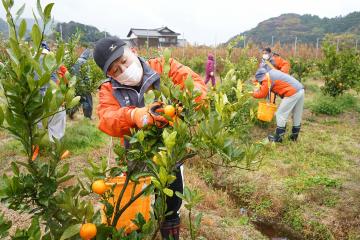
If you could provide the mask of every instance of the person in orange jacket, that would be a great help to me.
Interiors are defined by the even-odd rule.
[[[252,93],[253,98],[269,98],[272,92],[283,98],[276,112],[276,118],[277,126],[275,134],[269,135],[268,137],[269,141],[278,142],[282,142],[286,129],[286,125],[288,118],[291,113],[293,114],[293,123],[292,132],[289,139],[296,142],[300,131],[304,102],[304,86],[297,80],[293,77],[278,70],[274,69],[268,69],[261,67],[257,70],[255,77],[260,84],[260,89]]]
[[[270,69],[276,69],[281,71],[287,74],[289,74],[290,70],[290,63],[282,58],[280,55],[271,51],[271,48],[267,47],[262,50],[262,60],[260,66],[263,67]]]
[[[141,128],[147,125],[155,124],[155,122],[168,122],[165,118],[161,116],[150,114],[149,107],[144,105],[144,93],[151,89],[160,89],[160,74],[162,74],[165,61],[163,58],[157,58],[146,61],[142,58],[138,57],[135,51],[126,46],[126,43],[117,37],[108,37],[102,39],[97,42],[94,50],[94,59],[97,65],[101,68],[108,79],[101,84],[99,91],[99,104],[97,108],[97,112],[99,117],[99,129],[107,134],[111,136],[120,138],[125,147],[129,147],[129,143],[123,140],[124,135],[130,135],[130,129],[135,128]],[[174,59],[170,59],[170,70],[168,75],[172,80],[174,84],[184,87],[185,81],[190,73],[194,83],[195,89],[201,92],[201,96],[198,97],[197,101],[201,101],[206,95],[206,87],[200,76],[187,67],[181,64]],[[167,210],[173,212],[167,216],[160,230],[164,239],[179,239],[179,234],[180,218],[178,212],[182,204],[181,199],[175,195],[167,200]],[[176,172],[177,179],[169,186],[172,190],[182,192],[183,188],[182,174],[179,168]]]

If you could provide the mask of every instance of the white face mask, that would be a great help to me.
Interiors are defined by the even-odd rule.
[[[269,60],[270,59],[270,55],[268,54],[263,54],[262,58],[265,60]]]
[[[121,84],[129,86],[138,86],[142,80],[143,70],[140,62],[136,61],[134,61],[122,74],[115,78],[114,79],[121,83]]]

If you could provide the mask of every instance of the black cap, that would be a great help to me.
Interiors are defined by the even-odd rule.
[[[263,51],[265,51],[269,53],[271,53],[271,48],[269,47],[265,47],[267,48],[263,48]]]
[[[109,67],[113,61],[114,61],[123,55],[124,51],[124,46],[127,44],[119,38],[117,37],[109,37],[101,39],[96,43],[96,44],[93,55],[96,63],[103,71],[106,76]]]

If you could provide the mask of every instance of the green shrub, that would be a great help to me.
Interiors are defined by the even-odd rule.
[[[205,66],[207,59],[200,56],[194,56],[196,57],[182,59],[181,62],[185,65],[189,67],[195,72],[199,74],[204,74],[205,72]]]
[[[321,95],[314,100],[313,104],[311,104],[310,108],[312,112],[320,114],[324,114],[334,116],[342,113],[346,111],[353,110],[359,111],[359,106],[357,98],[352,95],[348,94],[346,94],[341,96],[335,97]]]

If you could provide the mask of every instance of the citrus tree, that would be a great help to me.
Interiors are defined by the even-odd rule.
[[[326,84],[322,87],[322,91],[327,95],[334,97],[342,94],[346,91],[350,89],[354,89],[359,91],[360,81],[359,82],[360,66],[360,56],[358,52],[354,51],[354,49],[346,47],[342,48],[338,51],[336,49],[336,45],[332,44],[330,40],[324,42],[322,49],[324,53],[324,59],[318,63],[319,69],[323,76]]]
[[[225,121],[229,121],[231,131],[235,134],[237,138],[241,138],[243,141],[248,140],[249,132],[254,121],[254,114],[255,102],[247,95],[245,93],[252,91],[253,86],[251,86],[250,79],[254,74],[258,66],[257,58],[253,57],[248,57],[249,46],[243,49],[237,61],[235,62],[231,60],[236,45],[244,38],[240,36],[230,42],[226,48],[227,52],[225,58],[221,60],[224,66],[224,71],[220,74],[221,78],[221,84],[216,91],[221,92],[220,95],[225,103],[227,110],[230,114],[230,118]],[[223,96],[225,92],[227,96]],[[230,102],[234,104],[229,105]]]
[[[58,35],[57,40],[57,44],[64,44],[65,46],[64,64],[70,71],[74,75],[76,75],[76,81],[74,85],[75,91],[76,96],[84,96],[88,94],[92,94],[96,92],[102,81],[104,79],[102,70],[97,66],[93,58],[89,57],[85,63],[81,64],[80,68],[76,71],[74,71],[74,67],[77,61],[80,56],[78,51],[82,48],[78,45],[80,45],[80,41],[83,34],[80,30],[77,30],[69,39],[67,43],[64,43],[62,39]],[[69,109],[70,117],[77,111],[79,106],[75,106],[73,109]]]
[[[25,5],[20,8],[14,16],[12,12],[14,4],[14,0],[2,0],[2,4],[5,11],[9,30],[9,36],[7,40],[6,60],[2,66],[0,80],[3,91],[0,109],[0,128],[8,132],[21,143],[25,157],[18,160],[11,161],[8,166],[12,171],[3,175],[0,179],[0,201],[10,209],[30,214],[33,220],[31,226],[27,229],[18,229],[12,237],[14,239],[59,239],[65,230],[72,225],[93,217],[93,206],[81,200],[80,195],[81,188],[77,186],[72,186],[65,188],[61,188],[61,184],[73,177],[69,172],[69,164],[65,164],[60,160],[68,155],[60,141],[53,139],[54,143],[50,142],[47,133],[47,127],[50,118],[59,111],[63,111],[61,107],[70,108],[78,103],[80,97],[74,97],[73,85],[75,81],[68,73],[64,76],[57,75],[57,84],[51,80],[51,76],[56,73],[62,63],[64,52],[64,46],[60,44],[55,52],[43,56],[41,44],[44,39],[45,26],[50,22],[53,3],[47,4],[44,9],[37,0],[37,12],[43,25],[39,25],[39,20],[34,13],[36,22],[32,27],[29,42],[24,40],[28,23],[22,19],[18,27],[17,24],[24,9]],[[38,145],[44,146],[49,145],[49,158],[43,159],[38,156]],[[13,223],[0,217],[0,226],[5,226],[5,230]],[[2,231],[1,235],[7,235],[6,231]],[[45,226],[40,232],[40,225]],[[40,89],[46,89],[44,93]]]
[[[185,82],[184,86],[174,85],[168,74],[170,67],[169,61],[170,57],[170,51],[166,50],[162,53],[165,60],[164,72],[161,77],[161,83],[160,90],[154,90],[147,93],[145,97],[145,104],[150,105],[155,101],[159,101],[164,106],[159,113],[169,120],[169,124],[165,126],[149,126],[142,129],[132,130],[132,135],[125,137],[130,146],[126,149],[120,145],[116,146],[114,150],[117,155],[117,166],[108,166],[104,159],[101,164],[91,163],[91,168],[84,170],[90,182],[83,188],[99,194],[103,208],[105,219],[97,223],[97,239],[155,239],[167,213],[166,204],[166,199],[175,194],[183,199],[189,212],[190,224],[189,228],[191,237],[195,239],[201,220],[201,214],[192,217],[191,211],[202,198],[197,191],[193,191],[187,188],[184,193],[174,192],[168,187],[176,178],[175,170],[187,160],[197,155],[204,161],[215,166],[228,167],[236,167],[244,169],[251,169],[257,167],[260,162],[255,158],[264,144],[245,144],[240,138],[236,138],[232,126],[231,120],[235,117],[237,109],[247,102],[249,96],[245,94],[240,80],[237,88],[233,89],[237,97],[234,102],[229,101],[223,92],[212,92],[202,101],[198,101],[200,93],[195,87],[192,79],[188,78]],[[119,219],[129,206],[139,198],[151,194],[156,194],[156,199],[152,206],[151,217],[147,222],[142,214],[138,214],[133,221],[138,226],[138,231],[127,233],[125,228],[116,228]],[[125,179],[120,193],[114,194],[115,185],[109,186],[107,182],[119,175],[123,175]],[[152,182],[140,191],[135,191],[141,180],[148,177]],[[125,191],[129,186],[131,194],[129,199],[123,202]]]

